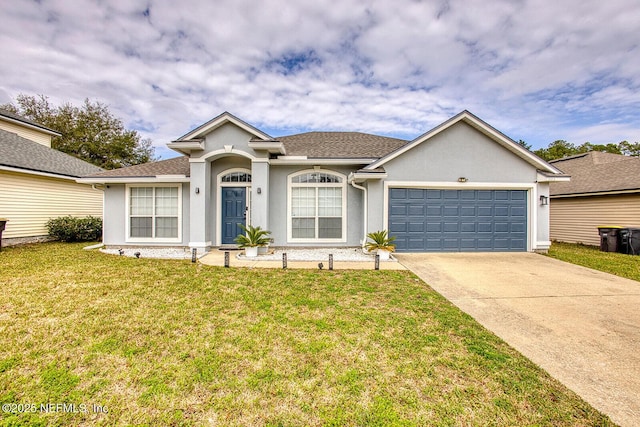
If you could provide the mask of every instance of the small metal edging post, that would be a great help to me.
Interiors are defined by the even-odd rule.
[[[375,270],[380,270],[380,257],[377,253],[375,256]]]

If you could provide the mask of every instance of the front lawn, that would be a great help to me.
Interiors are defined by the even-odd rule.
[[[195,425],[280,426],[547,425],[611,425],[609,420],[429,288],[409,272],[379,271],[302,271],[227,269],[203,266],[189,262],[127,258],[80,250],[82,245],[46,244],[3,250],[0,254],[0,402],[4,403],[0,425]]]
[[[589,246],[578,244],[554,242],[553,243],[547,255],[557,259],[601,271],[638,281],[640,281],[640,256],[608,252],[601,252],[598,247]]]

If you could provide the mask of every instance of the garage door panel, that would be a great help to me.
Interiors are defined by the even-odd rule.
[[[493,195],[492,191],[488,190],[478,190],[476,194],[477,194],[477,200],[482,201],[492,201],[493,199]]]
[[[480,233],[492,233],[493,231],[493,223],[489,222],[478,222],[477,225],[477,231]]]
[[[423,248],[425,244],[425,239],[421,238],[416,238],[414,239],[410,239],[408,240],[409,248],[413,250],[423,250],[420,248]]]
[[[491,206],[478,206],[477,208],[477,212],[479,217],[492,217],[493,215],[493,207]]]
[[[454,217],[458,217],[460,214],[460,206],[456,205],[444,205],[442,212],[444,217],[449,217],[453,216]]]
[[[407,210],[409,216],[413,216],[424,217],[426,212],[426,205],[424,204],[412,204],[410,205],[409,205]]]
[[[389,190],[390,196],[390,200],[406,200],[407,198],[407,189],[399,188],[393,188]]]
[[[527,190],[453,190],[413,189],[389,189],[389,226],[390,234],[396,237],[397,251],[526,251],[528,230],[527,219]]]
[[[398,204],[392,204],[391,206],[390,204],[389,212],[391,216],[396,216],[400,217],[401,216],[405,216],[408,214],[408,210],[406,205]]]
[[[494,216],[499,217],[508,217],[509,215],[509,206],[499,205],[500,206],[495,206],[494,211]]]
[[[443,206],[434,206],[427,204],[426,209],[426,213],[428,218],[431,217],[441,217],[443,214]]]
[[[392,235],[396,236],[396,238],[403,233],[407,233],[408,232],[407,223],[405,222],[391,222],[389,226],[389,231]]]
[[[495,222],[494,225],[494,232],[497,233],[505,233],[509,232],[509,223],[505,222]]]
[[[411,233],[423,233],[426,231],[424,222],[409,222],[408,225],[408,231]]]
[[[412,200],[416,199],[420,199],[421,200],[425,198],[424,190],[418,189],[409,189],[408,192],[408,199]]]
[[[462,222],[460,228],[461,232],[466,233],[474,233],[478,230],[476,230],[477,226],[477,223],[473,222]]]
[[[442,223],[440,222],[427,222],[426,228],[426,232],[431,233],[438,233],[442,232]]]
[[[511,223],[510,225],[510,229],[511,233],[522,233],[526,231],[526,226],[524,222],[520,222],[518,223]]]
[[[444,233],[448,233],[452,232],[457,233],[460,231],[459,228],[459,224],[456,222],[445,222],[443,225],[443,231]]]
[[[526,215],[526,210],[524,207],[514,206],[511,209],[511,216],[514,217],[520,217],[524,218]]]
[[[461,206],[460,213],[461,216],[466,217],[476,217],[477,215],[477,211],[476,206]]]

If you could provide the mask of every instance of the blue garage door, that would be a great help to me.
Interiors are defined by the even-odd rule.
[[[448,190],[391,188],[389,192],[389,234],[396,237],[397,251],[402,252],[446,252],[469,251],[527,251],[527,190]]]

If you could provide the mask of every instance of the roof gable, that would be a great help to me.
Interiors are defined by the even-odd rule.
[[[465,110],[455,116],[414,139],[414,140],[379,159],[366,167],[365,169],[374,169],[379,167],[419,145],[429,141],[430,139],[460,122],[464,122],[485,135],[492,140],[535,167],[540,170],[556,174],[561,174],[561,171],[523,147],[490,125],[468,111]]]
[[[272,137],[230,113],[226,111],[209,121],[199,126],[193,130],[179,138],[176,142],[193,140],[196,139],[200,139],[217,128],[227,123],[231,123],[246,131],[261,140],[271,140]]]
[[[62,152],[45,146],[7,131],[0,130],[0,166],[2,166],[24,170],[26,172],[36,172],[60,175],[66,177],[79,177],[99,172],[103,169]]]
[[[6,110],[0,109],[0,119],[8,122],[15,123],[28,128],[37,130],[51,136],[61,136],[60,133],[33,121],[19,115],[10,112]]]

